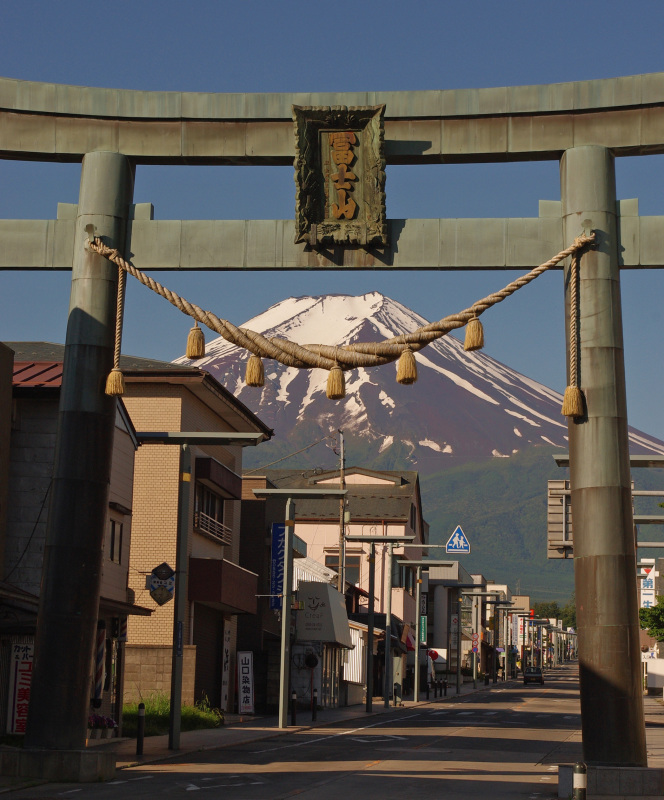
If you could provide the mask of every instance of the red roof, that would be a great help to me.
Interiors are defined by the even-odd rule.
[[[62,382],[63,363],[50,361],[46,362],[34,362],[36,361],[24,362],[19,361],[14,363],[13,376],[13,385],[20,387],[37,387],[41,388],[48,387],[60,387]]]

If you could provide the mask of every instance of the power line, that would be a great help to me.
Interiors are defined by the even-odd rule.
[[[333,439],[335,434],[330,434],[312,443],[301,449],[283,457],[272,462],[244,472],[245,476],[269,467],[273,465],[281,462],[301,453],[322,442],[328,439]]]

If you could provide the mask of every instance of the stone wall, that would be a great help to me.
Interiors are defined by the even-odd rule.
[[[127,644],[125,652],[124,702],[144,702],[151,694],[162,693],[170,697],[171,679],[172,647],[164,645],[135,645]],[[196,646],[185,645],[184,653],[182,693],[182,704],[193,705],[194,699]]]

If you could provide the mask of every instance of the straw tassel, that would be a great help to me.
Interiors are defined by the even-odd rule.
[[[264,387],[264,369],[262,360],[259,356],[252,354],[247,362],[246,369],[245,383],[249,386],[254,387]]]
[[[328,375],[326,392],[327,398],[335,400],[344,398],[346,394],[345,383],[345,379],[343,371],[339,365],[335,364],[330,370]]]
[[[408,347],[402,351],[397,364],[397,375],[396,379],[398,383],[405,385],[414,384],[417,380],[417,364],[413,353],[410,347]]]
[[[561,410],[561,414],[568,417],[580,417],[584,415],[583,396],[581,389],[576,386],[568,386],[565,391]]]
[[[122,371],[118,368],[113,368],[109,374],[106,382],[105,393],[110,396],[120,396],[124,395],[125,387],[124,377]]]
[[[106,395],[113,396],[122,396],[125,391],[125,383],[123,374],[120,368],[120,362],[123,318],[126,281],[126,272],[118,265],[118,277],[116,301],[116,319],[113,360],[113,367],[107,378],[105,389]]]
[[[572,255],[570,266],[569,279],[570,311],[569,316],[570,331],[569,336],[569,369],[570,381],[565,391],[561,410],[561,414],[570,418],[580,417],[584,415],[584,400],[582,392],[578,385],[579,381],[578,349],[579,343],[578,321],[579,301],[578,281],[579,271],[579,250]]]
[[[478,317],[473,317],[468,322],[466,326],[464,349],[466,351],[473,351],[481,349],[484,347],[484,333],[482,324]]]
[[[198,326],[198,322],[196,320],[194,325],[190,330],[188,337],[186,351],[186,357],[190,359],[196,359],[205,356],[205,340],[203,332]]]

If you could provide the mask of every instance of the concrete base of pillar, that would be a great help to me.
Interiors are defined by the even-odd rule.
[[[0,752],[0,772],[3,776],[43,780],[49,782],[96,782],[110,780],[115,777],[116,767],[116,756],[114,751],[101,748],[92,748],[88,750],[65,750],[61,751],[47,750],[4,750]]]
[[[659,768],[608,766],[587,766],[587,800],[660,800],[664,795],[664,769]],[[571,798],[573,790],[573,764],[561,764],[558,769],[558,798]]]

